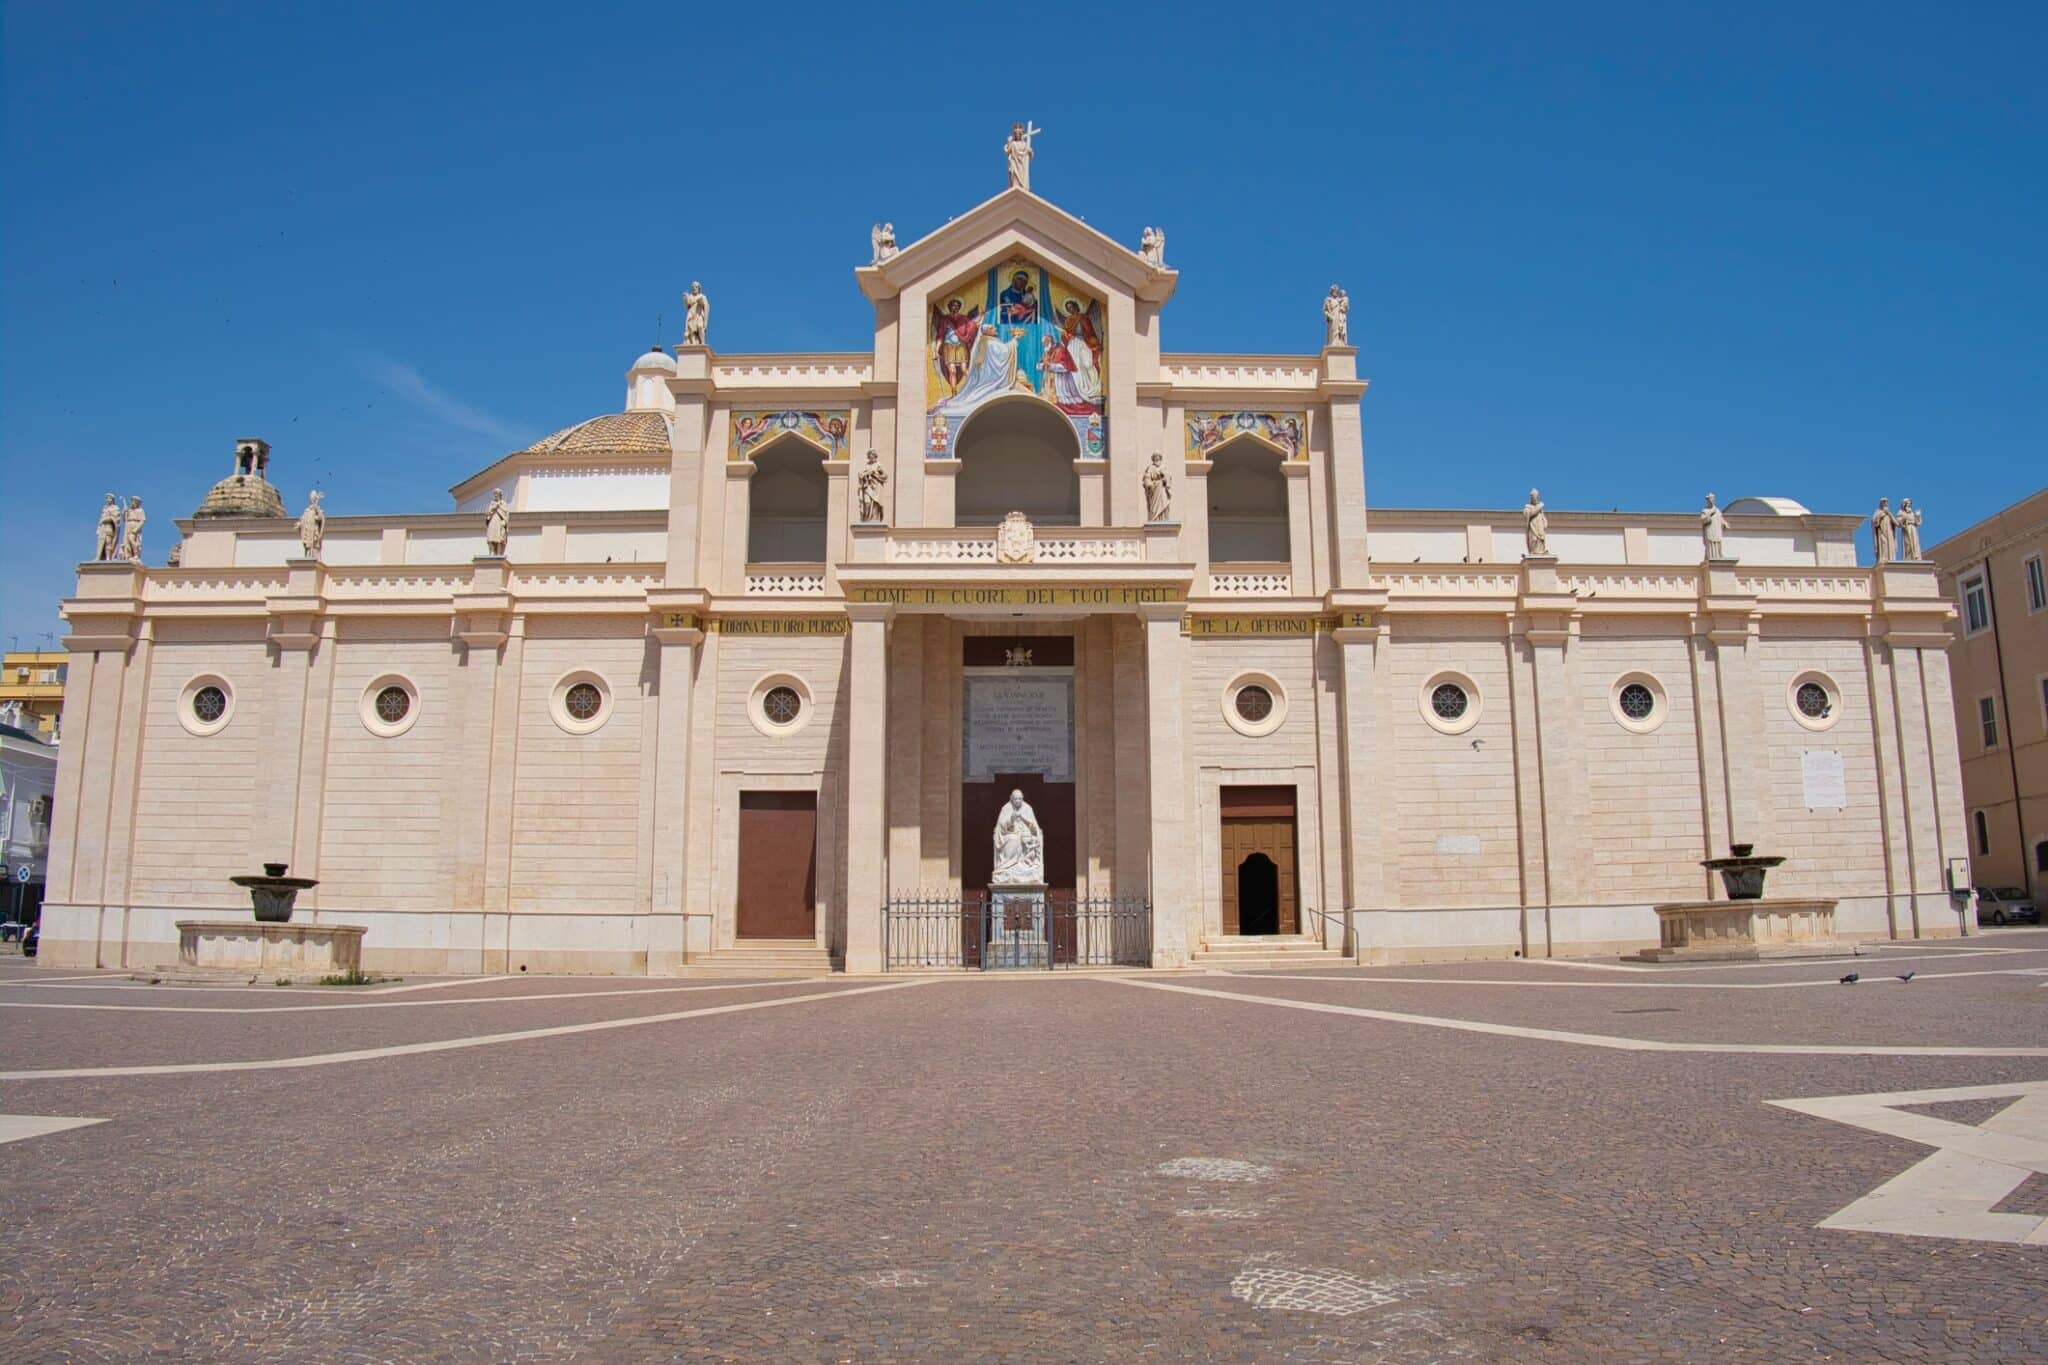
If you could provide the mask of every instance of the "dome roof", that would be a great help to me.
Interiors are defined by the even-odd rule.
[[[533,444],[519,454],[566,455],[665,455],[670,453],[669,427],[664,413],[644,410],[595,417],[557,432]]]
[[[259,475],[238,473],[222,480],[213,487],[193,514],[195,518],[228,517],[284,517],[286,513],[281,497],[276,488]]]
[[[1774,515],[1794,517],[1810,515],[1809,509],[1794,499],[1768,496],[1744,496],[1729,503],[1724,510],[1732,514]]]
[[[674,375],[677,371],[676,361],[657,347],[639,355],[630,369],[634,371],[655,370]]]

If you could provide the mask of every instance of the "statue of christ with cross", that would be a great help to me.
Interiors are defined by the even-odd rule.
[[[1013,124],[1010,137],[1004,145],[1008,168],[1009,187],[1029,190],[1030,162],[1033,156],[1032,138],[1043,131],[1028,121]]]

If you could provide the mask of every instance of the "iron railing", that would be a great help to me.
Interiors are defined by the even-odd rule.
[[[884,970],[946,970],[1052,969],[1077,966],[1149,966],[1151,959],[1151,919],[1149,899],[1142,896],[1077,897],[1072,891],[1051,890],[1039,902],[1006,897],[993,902],[988,890],[893,892],[883,907]]]

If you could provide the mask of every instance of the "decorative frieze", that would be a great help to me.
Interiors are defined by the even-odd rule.
[[[1278,453],[1286,460],[1305,460],[1307,419],[1303,411],[1191,411],[1186,414],[1184,430],[1184,456],[1189,461],[1209,461],[1217,449],[1236,439],[1248,438]]]
[[[728,439],[728,459],[735,462],[750,459],[756,450],[784,437],[794,437],[817,449],[825,459],[838,460],[847,458],[847,442],[851,428],[851,413],[845,409],[814,411],[790,410],[769,410],[733,411],[730,416]]]

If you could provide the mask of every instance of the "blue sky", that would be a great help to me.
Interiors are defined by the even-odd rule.
[[[1003,187],[1000,144],[1013,117],[1043,125],[1033,187],[1116,237],[1162,222],[1182,281],[1163,323],[1171,350],[1314,351],[1327,284],[1346,284],[1364,374],[1368,499],[1392,506],[1515,506],[1533,481],[1553,507],[1695,509],[1701,492],[1790,494],[1821,510],[1865,512],[1881,493],[1925,506],[1929,543],[2048,482],[2047,82],[2048,6],[1668,6],[1173,6],[1150,10],[957,6],[306,6],[5,3],[0,15],[0,640],[41,643],[107,490],[144,495],[154,563],[246,434],[274,442],[273,473],[294,510],[317,484],[331,513],[446,511],[448,485],[529,439],[620,404],[628,361],[655,338],[677,339],[682,289],[704,280],[720,350],[851,349],[867,344],[871,316],[851,277],[878,217],[909,241]]]

